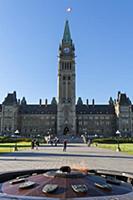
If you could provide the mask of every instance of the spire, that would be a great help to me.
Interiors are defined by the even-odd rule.
[[[69,26],[68,20],[66,20],[64,32],[63,38],[62,42],[65,43],[71,43],[72,39],[71,41],[71,36]]]

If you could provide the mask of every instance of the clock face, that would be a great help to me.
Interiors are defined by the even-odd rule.
[[[66,48],[65,47],[63,51],[65,52],[63,53],[69,53],[70,51],[71,50],[67,47]]]

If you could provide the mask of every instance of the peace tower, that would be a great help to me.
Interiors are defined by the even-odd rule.
[[[59,54],[58,73],[58,96],[57,115],[57,133],[60,134],[65,134],[69,133],[74,134],[76,133],[76,127],[75,123],[76,119],[75,104],[75,50],[73,42],[71,38],[71,36],[68,21],[66,21],[63,38],[61,43],[59,47]]]

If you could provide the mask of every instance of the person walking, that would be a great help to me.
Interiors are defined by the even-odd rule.
[[[63,151],[67,152],[66,151],[67,145],[67,140],[64,140],[63,145]]]
[[[39,144],[39,142],[36,138],[35,142],[36,150],[38,150]]]
[[[31,149],[34,149],[35,143],[35,142],[32,138],[31,145]]]

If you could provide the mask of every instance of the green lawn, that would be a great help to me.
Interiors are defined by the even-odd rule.
[[[14,148],[16,143],[0,143],[0,153],[3,153],[14,152]],[[17,142],[18,151],[19,150],[21,150],[26,149],[31,147],[31,143],[29,142]]]
[[[133,144],[129,143],[122,143],[124,144],[120,144],[121,151],[126,153],[131,154],[133,155]],[[117,147],[117,144],[102,144],[98,143],[97,146],[101,148],[105,148],[110,149],[116,151]]]

